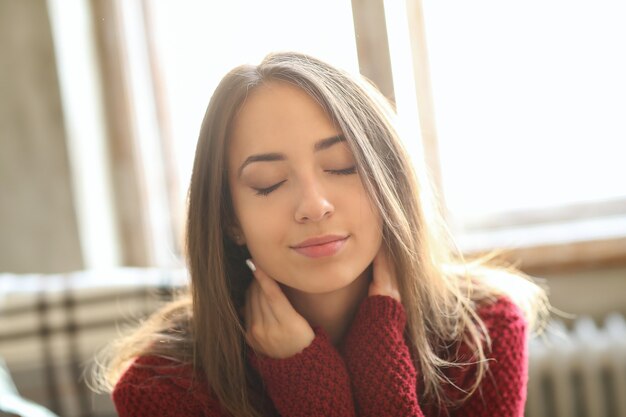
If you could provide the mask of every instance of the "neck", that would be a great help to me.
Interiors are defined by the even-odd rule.
[[[368,268],[354,281],[348,286],[332,292],[319,294],[306,293],[284,286],[283,290],[296,311],[300,314],[313,326],[321,326],[328,335],[335,346],[339,344],[349,327],[360,303],[367,295],[370,282],[370,268]]]

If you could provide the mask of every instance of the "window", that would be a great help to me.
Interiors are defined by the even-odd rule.
[[[471,252],[496,246],[525,247],[616,239],[616,244],[623,245],[626,232],[626,169],[622,159],[626,138],[626,28],[626,7],[622,1],[602,0],[593,3],[554,1],[530,1],[515,3],[481,0],[471,2],[423,0],[423,7],[441,171],[441,183],[449,212],[462,246]]]

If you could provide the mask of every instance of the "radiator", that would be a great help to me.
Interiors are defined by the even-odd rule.
[[[529,378],[526,417],[626,417],[626,321],[623,315],[612,314],[606,317],[602,327],[598,327],[592,319],[587,317],[578,318],[569,328],[561,321],[552,321],[544,337],[531,340],[529,348]]]

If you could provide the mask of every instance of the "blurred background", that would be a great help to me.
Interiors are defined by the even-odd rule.
[[[15,384],[0,385],[0,411],[8,398],[24,398],[63,416],[115,415],[108,396],[89,392],[85,368],[105,343],[171,297],[172,291],[186,282],[181,250],[186,195],[200,123],[214,88],[228,69],[243,63],[258,63],[268,51],[301,50],[371,79],[397,107],[401,133],[417,167],[425,167],[440,196],[454,235],[467,255],[505,247],[508,259],[529,274],[544,279],[555,307],[573,316],[555,322],[546,342],[532,341],[528,416],[626,416],[626,163],[626,4],[621,1],[568,2],[560,0],[530,0],[518,3],[489,0],[320,0],[313,2],[278,0],[253,1],[131,0],[0,0],[0,354]]]

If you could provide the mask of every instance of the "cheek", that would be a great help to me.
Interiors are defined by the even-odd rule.
[[[289,285],[292,283],[290,279],[293,274],[287,267],[285,255],[287,250],[285,237],[287,234],[283,222],[279,222],[277,214],[273,214],[270,216],[257,216],[258,222],[247,227],[246,238],[246,246],[256,265],[269,276],[281,283]]]
[[[378,250],[382,241],[382,221],[381,217],[376,210],[371,207],[367,207],[367,215],[363,219],[361,226],[364,236],[368,242],[371,242],[370,248],[375,254]]]
[[[375,256],[379,249],[382,242],[382,228],[383,226],[382,217],[376,205],[375,205],[364,192],[360,201],[360,227],[367,242],[368,250],[369,254]]]
[[[347,221],[350,228],[355,233],[358,240],[359,249],[361,252],[360,256],[366,258],[375,256],[379,249],[382,241],[382,218],[376,205],[372,202],[363,186],[355,187],[351,193],[344,194],[343,199],[343,207],[347,214],[343,218]]]
[[[376,205],[369,197],[363,187],[361,186],[357,194],[352,200],[359,206],[353,211],[358,211],[358,221],[362,226],[372,230],[372,233],[380,233],[382,225],[382,218]]]
[[[284,243],[286,232],[287,223],[285,219],[286,214],[282,212],[280,208],[266,202],[243,201],[245,209],[238,212],[238,218],[242,229],[246,239],[246,244],[252,256],[256,259],[265,258],[272,253],[271,249]]]

